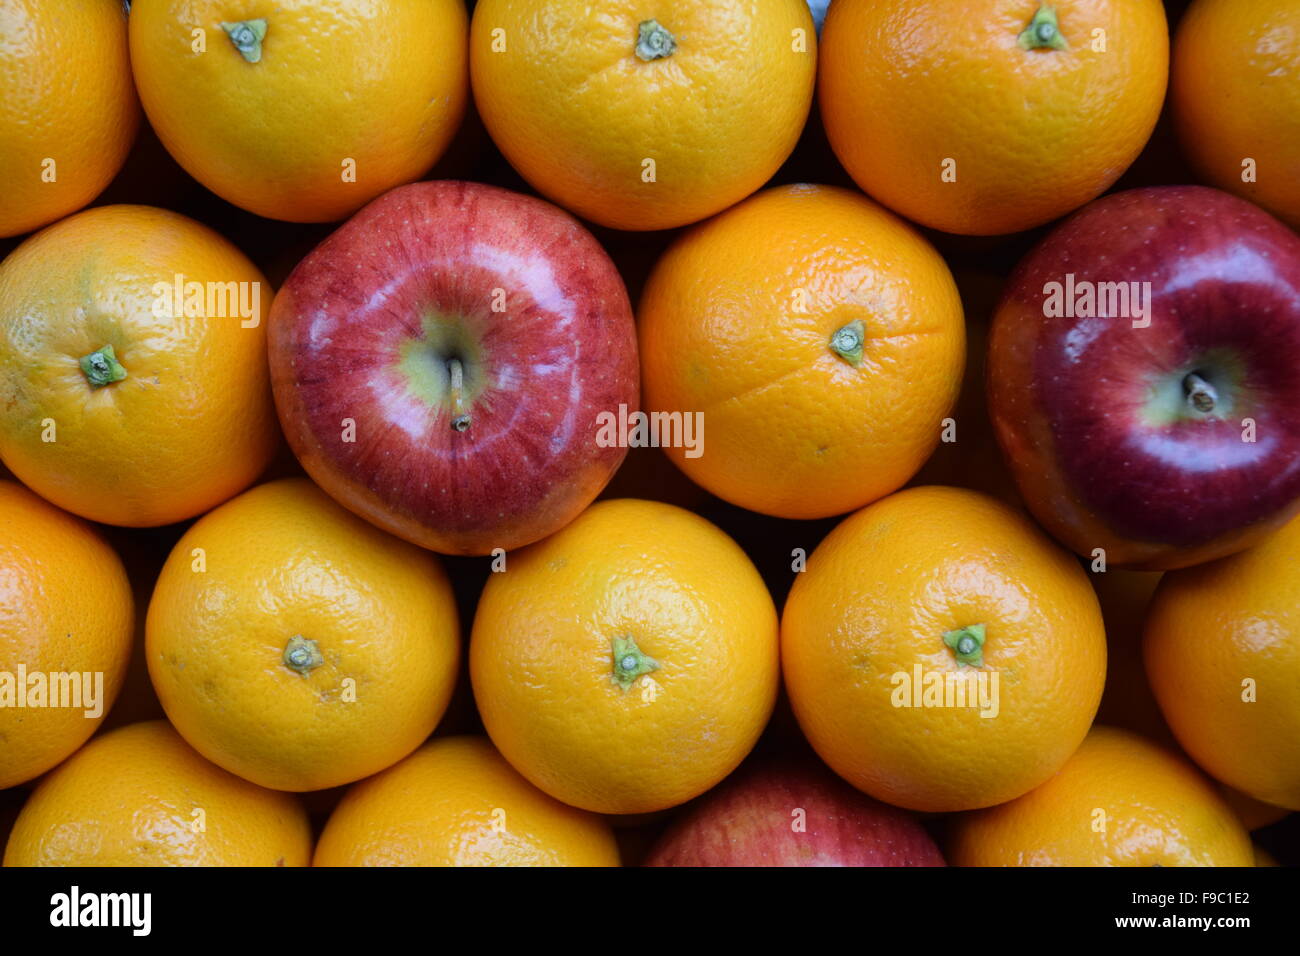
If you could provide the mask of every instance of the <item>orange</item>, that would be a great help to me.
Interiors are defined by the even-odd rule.
[[[251,483],[269,461],[280,439],[267,371],[264,321],[273,293],[258,269],[229,242],[193,220],[165,210],[126,205],[93,208],[57,223],[25,241],[0,264],[0,458],[19,479],[54,504],[93,520],[129,526],[163,525],[189,518],[222,502]]]
[[[849,174],[868,194],[916,222],[949,232],[978,235],[1010,233],[1046,223],[1086,203],[1106,190],[1138,156],[1153,130],[1163,102],[1168,68],[1168,30],[1161,0],[1060,0],[1051,4],[1028,0],[835,0],[824,25],[817,87],[822,116],[831,147]]]
[[[308,866],[313,846],[307,814],[296,797],[258,787],[205,761],[163,720],[125,726],[96,738],[44,779],[18,816],[4,855],[4,866]]]
[[[116,553],[84,522],[57,509],[18,484],[0,480],[0,790],[34,778],[67,757],[89,738],[110,708],[123,682],[132,647],[133,599],[126,571]]]
[[[1254,547],[1216,561],[1165,574],[1153,600],[1145,628],[1144,657],[1149,681],[1169,726],[1187,754],[1216,779],[1264,803],[1291,810],[1300,809],[1300,619],[1300,517],[1295,519]]]
[[[920,487],[901,491],[847,517],[818,545],[792,587],[782,618],[782,663],[789,700],[806,737],[827,764],[853,785],[884,802],[915,810],[941,812],[983,808],[1018,797],[1052,777],[1084,738],[1101,697],[1106,665],[1105,637],[1097,601],[1079,564],[1022,515],[988,496],[958,488]]]
[[[459,655],[457,615],[451,587],[435,555],[388,535],[347,511],[306,479],[283,479],[254,488],[202,518],[179,540],[159,575],[146,620],[146,650],[151,678],[167,716],[191,745],[211,761],[260,785],[299,792],[341,785],[385,769],[413,751],[428,737],[447,707],[455,680]]]
[[[1241,820],[1244,826],[1251,831],[1266,827],[1287,817],[1291,811],[1264,803],[1229,787],[1219,784],[1220,794]]]
[[[899,488],[916,472],[937,445],[960,386],[964,360],[963,314],[955,282],[939,254],[911,227],[860,194],[832,187],[797,185],[767,190],[690,231],[663,256],[647,283],[638,312],[645,406],[650,411],[696,416],[696,448],[679,441],[664,451],[694,480],[713,493],[744,508],[787,518],[818,518],[853,510]]]
[[[476,701],[486,730],[505,758],[532,784],[567,804],[601,813],[645,813],[678,805],[714,786],[739,764],[757,740],[772,710],[779,682],[777,619],[771,596],[748,557],[727,535],[702,518],[672,505],[621,498],[596,503],[560,532],[508,556],[505,572],[491,575],[479,601],[470,648],[470,672]]]
[[[126,18],[121,0],[0,0],[0,183],[4,183],[4,198],[0,206],[0,238],[36,229],[87,205],[108,185],[126,160],[139,124],[139,106],[132,83],[128,51]]]
[[[1174,44],[1171,77],[1171,99],[1173,114],[1186,155],[1206,182],[1250,200],[1300,229],[1300,5],[1293,0],[1195,0],[1181,18]]]
[[[480,0],[475,7],[470,38],[471,77],[476,105],[493,140],[516,170],[543,195],[595,223],[629,231],[677,227],[719,212],[761,187],[793,151],[811,106],[816,66],[816,40],[811,17],[804,0],[608,0],[597,5],[580,0]]]
[[[393,767],[353,786],[330,818],[315,852],[316,866],[619,866],[619,855],[613,832],[602,818],[554,800],[523,779],[483,737],[450,737],[432,741]]]
[[[134,0],[130,16],[130,50],[135,79],[148,118],[167,149],[190,174],[222,198],[259,215],[298,223],[343,219],[379,194],[423,175],[446,149],[460,123],[467,97],[467,16],[462,0],[283,0],[271,4],[237,0]]]
[[[1040,787],[1009,803],[958,818],[946,856],[957,866],[1253,866],[1251,837],[1213,787],[1188,761],[1132,732],[1098,725],[1060,771]]]

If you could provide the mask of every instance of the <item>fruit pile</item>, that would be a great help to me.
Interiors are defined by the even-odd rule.
[[[1250,865],[1297,861],[1300,760],[1300,8],[1294,0],[832,0],[478,0],[0,0],[0,841],[5,865]]]

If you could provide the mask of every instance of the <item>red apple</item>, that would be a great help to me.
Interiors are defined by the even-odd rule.
[[[290,445],[310,476],[341,504],[380,527],[426,548],[453,554],[483,554],[527,545],[563,527],[596,497],[622,461],[627,449],[597,443],[598,413],[638,408],[639,376],[633,317],[623,281],[597,241],[572,216],[541,200],[473,182],[420,182],[392,190],[370,203],[311,252],[293,271],[273,303],[268,332],[272,381],[279,416]]]
[[[645,860],[645,866],[759,867],[776,866],[945,866],[943,858],[927,831],[907,812],[879,802],[854,789],[813,758],[786,758],[749,763],[690,807],[670,827]]]
[[[994,319],[987,369],[990,411],[997,437],[1027,506],[1049,531],[1079,554],[1091,557],[1101,548],[1109,565],[1154,570],[1184,567],[1242,550],[1285,522],[1300,508],[1300,236],[1247,201],[1204,187],[1166,186],[1119,192],[1091,203],[1054,231],[1014,270]]]

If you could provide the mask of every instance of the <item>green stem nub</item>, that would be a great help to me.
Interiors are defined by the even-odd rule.
[[[117,360],[112,345],[106,345],[78,360],[80,367],[93,388],[99,388],[127,378],[127,371]]]
[[[1217,400],[1217,394],[1214,388],[1193,371],[1183,379],[1183,386],[1188,402],[1198,411],[1205,414],[1212,412],[1216,406]]]
[[[1063,50],[1068,47],[1060,30],[1056,12],[1053,8],[1044,3],[1039,8],[1027,26],[1018,36],[1018,45],[1025,50],[1043,49]]]
[[[463,367],[461,361],[457,358],[451,358],[447,364],[450,380],[450,395],[452,407],[452,414],[451,427],[458,432],[464,432],[469,428],[471,421],[469,414],[464,411],[462,394],[463,388]]]
[[[676,50],[676,42],[672,33],[653,19],[639,23],[637,43],[634,51],[638,57],[647,62],[668,57]]]
[[[855,320],[836,331],[832,336],[829,343],[831,350],[841,358],[855,367],[860,366],[863,356],[865,337],[865,324],[860,320]]]
[[[952,650],[958,662],[977,667],[983,666],[982,648],[985,642],[985,625],[981,623],[945,633],[942,638],[944,644]]]
[[[268,26],[267,21],[261,18],[235,22],[224,22],[220,24],[241,56],[249,63],[256,63],[260,61],[262,54],[261,44],[266,35]]]
[[[304,676],[308,675],[310,671],[324,663],[324,659],[315,640],[306,639],[299,635],[295,635],[287,642],[283,655],[283,663],[290,669]]]
[[[643,653],[638,647],[634,639],[630,637],[614,637],[611,642],[613,663],[611,680],[625,691],[640,677],[659,668],[659,663]]]

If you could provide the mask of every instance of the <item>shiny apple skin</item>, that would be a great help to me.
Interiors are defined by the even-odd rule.
[[[399,537],[444,554],[478,555],[525,546],[565,526],[597,496],[621,463],[627,449],[597,444],[597,413],[639,406],[639,371],[634,323],[627,293],[618,271],[593,236],[569,214],[541,200],[482,184],[441,180],[398,187],[373,201],[327,238],[295,268],[278,295],[269,319],[268,342],[274,395],[283,431],[306,472],[329,494],[353,512]],[[477,343],[479,392],[468,405],[472,422],[464,432],[452,428],[453,409],[445,399],[431,400],[397,367],[401,357],[432,342],[422,322],[433,313]],[[344,441],[346,419],[355,420],[354,442]]]
[[[910,813],[877,801],[851,787],[813,757],[783,757],[751,761],[685,811],[670,827],[644,861],[644,866],[701,867],[796,867],[839,866],[850,867],[945,866],[945,861],[930,835]],[[804,833],[793,830],[796,809],[803,809]]]
[[[1190,566],[1244,549],[1285,522],[1300,508],[1300,236],[1247,201],[1201,186],[1167,186],[1132,190],[1097,199],[1061,225],[1021,262],[1009,280],[992,326],[987,377],[994,430],[1024,499],[1040,523],[1074,551],[1087,557],[1104,548],[1108,565],[1155,571]],[[1067,272],[1090,281],[1151,281],[1150,327],[1133,329],[1131,318],[1099,319],[1044,316],[1044,284],[1063,281]],[[1172,379],[1191,366],[1226,367],[1225,354],[1242,372],[1223,416],[1157,423],[1141,417],[1153,381]],[[1256,421],[1256,442],[1242,441],[1246,417]]]

